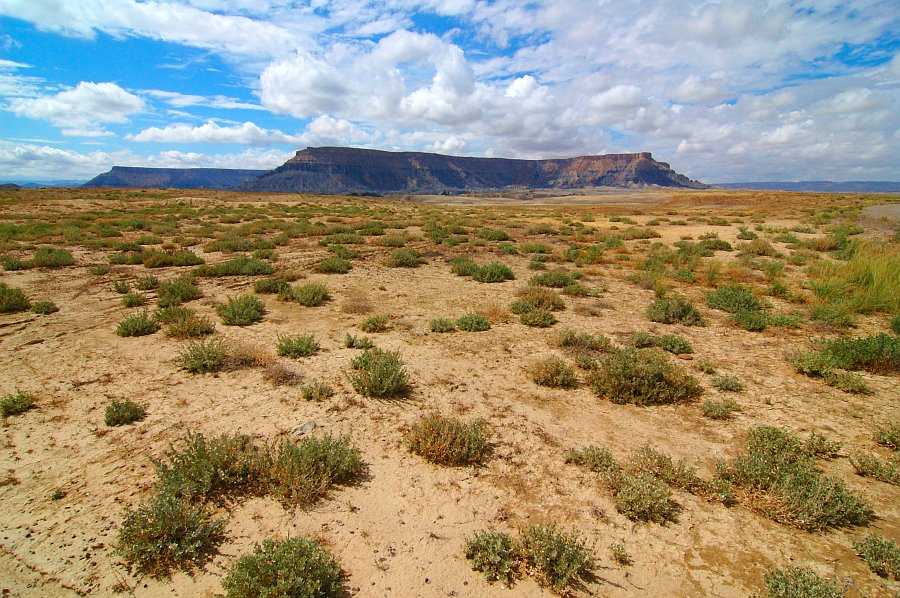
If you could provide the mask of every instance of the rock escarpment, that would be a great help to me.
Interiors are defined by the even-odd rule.
[[[233,189],[268,171],[261,170],[197,168],[193,169],[126,167],[114,166],[111,170],[96,177],[85,183],[82,187],[121,187],[144,188],[171,188],[192,189],[199,188],[221,190]]]

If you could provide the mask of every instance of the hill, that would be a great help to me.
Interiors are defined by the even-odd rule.
[[[718,184],[714,186],[733,189],[771,190],[788,191],[813,192],[821,193],[825,192],[840,193],[895,193],[900,192],[900,182],[892,181],[847,181],[843,182],[827,181],[796,181],[792,182],[750,182]]]
[[[85,183],[82,187],[122,187],[145,188],[178,188],[189,189],[202,188],[220,190],[233,189],[249,180],[266,172],[262,170],[225,169],[203,168],[190,169],[133,167],[113,166],[111,170],[96,177]]]

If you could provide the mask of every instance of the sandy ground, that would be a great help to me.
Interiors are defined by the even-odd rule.
[[[196,376],[178,370],[173,361],[185,344],[158,334],[133,339],[115,336],[116,323],[127,313],[111,283],[148,274],[144,266],[116,266],[105,276],[90,275],[88,266],[107,262],[105,252],[72,248],[78,263],[72,268],[1,273],[2,280],[36,299],[53,299],[62,310],[47,317],[26,313],[0,316],[0,392],[33,392],[39,407],[5,422],[0,441],[0,590],[11,596],[113,595],[122,591],[137,596],[212,596],[221,591],[220,581],[231,563],[263,539],[312,535],[326,543],[343,565],[348,593],[359,596],[541,596],[550,594],[527,577],[510,589],[488,584],[463,558],[464,540],[487,526],[512,532],[541,521],[580,531],[593,547],[597,578],[576,589],[579,596],[742,596],[761,591],[765,569],[794,563],[852,580],[849,596],[896,596],[900,585],[877,578],[854,553],[851,542],[871,530],[900,540],[900,493],[895,486],[856,476],[846,457],[822,465],[872,501],[879,518],[868,528],[810,534],[773,522],[739,505],[730,509],[675,490],[682,511],[674,524],[635,523],[616,512],[612,498],[593,475],[563,463],[565,450],[591,444],[609,447],[619,460],[646,444],[696,465],[704,478],[712,475],[717,460],[735,456],[748,429],[764,424],[782,426],[803,435],[815,429],[842,443],[848,451],[873,451],[872,426],[900,416],[898,378],[864,374],[875,394],[852,396],[795,373],[787,358],[813,338],[837,334],[807,322],[801,328],[749,333],[730,325],[725,314],[701,307],[710,324],[702,329],[654,324],[643,314],[655,295],[623,279],[631,270],[616,261],[586,268],[585,285],[606,290],[597,298],[567,298],[557,326],[545,330],[526,328],[513,315],[483,333],[430,334],[428,320],[486,310],[501,314],[532,275],[525,256],[498,256],[476,247],[475,260],[501,259],[513,267],[517,280],[486,285],[452,275],[444,258],[429,241],[417,242],[428,263],[411,271],[382,266],[383,247],[368,247],[347,275],[317,275],[309,266],[326,253],[314,240],[298,240],[280,249],[278,265],[327,284],[335,298],[323,307],[307,308],[263,296],[268,312],[262,323],[244,328],[225,327],[214,314],[215,304],[252,288],[253,278],[202,279],[203,298],[190,305],[217,321],[217,335],[274,354],[278,334],[313,333],[323,347],[317,355],[299,360],[279,359],[311,379],[327,380],[338,392],[325,403],[304,402],[296,388],[272,386],[257,369]],[[310,510],[288,511],[272,499],[244,499],[228,506],[228,542],[203,570],[162,580],[131,576],[112,552],[124,508],[147,500],[154,475],[153,461],[189,432],[250,434],[264,442],[312,419],[317,433],[350,434],[369,466],[364,482],[337,490]],[[566,325],[582,332],[603,333],[623,345],[635,331],[678,333],[691,341],[697,353],[682,364],[704,382],[704,398],[725,397],[694,364],[703,357],[747,386],[734,396],[743,411],[726,423],[703,418],[697,404],[643,408],[598,400],[587,387],[564,391],[538,387],[523,372],[532,359],[558,353],[552,338]],[[345,378],[354,350],[343,348],[344,334],[356,332],[363,315],[344,312],[344,304],[362,297],[392,319],[390,331],[370,335],[379,347],[399,350],[413,380],[412,396],[402,401],[378,401],[358,396]],[[480,468],[441,468],[406,451],[402,433],[423,414],[433,411],[489,421],[494,443],[493,457]],[[670,219],[708,211],[728,198],[691,193],[637,202],[612,196],[611,203],[642,204],[640,222],[671,212]],[[127,398],[147,407],[147,418],[133,426],[106,428],[102,414],[108,402]],[[658,225],[665,242],[711,230],[734,242],[737,227]],[[635,563],[627,568],[614,564],[607,546],[622,542]],[[578,210],[596,209],[599,227],[610,226],[602,216],[610,202],[577,201]],[[863,320],[854,335],[883,331],[883,315]],[[702,285],[673,288],[703,305]],[[517,220],[553,220],[552,211],[525,212]],[[738,193],[728,210],[754,207]],[[788,314],[797,307],[774,299],[775,309]],[[152,272],[162,280],[178,273],[177,267]],[[796,223],[791,210],[782,210],[779,222]],[[395,210],[415,212],[415,204],[399,203]],[[56,488],[66,492],[61,500],[50,499]],[[5,216],[21,208],[5,204]],[[522,242],[524,230],[509,229]]]

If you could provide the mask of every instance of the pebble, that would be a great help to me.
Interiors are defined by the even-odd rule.
[[[303,424],[293,429],[291,434],[296,437],[303,436],[310,433],[315,430],[316,426],[315,421],[309,420]]]

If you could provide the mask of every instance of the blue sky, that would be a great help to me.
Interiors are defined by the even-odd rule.
[[[688,176],[709,182],[768,180],[900,180],[900,0],[862,1],[747,0],[642,2],[594,0],[356,0],[198,0],[142,2],[131,0],[0,0],[0,180],[85,180],[116,165],[190,167],[274,168],[304,146],[339,145],[485,156],[538,158],[646,150]]]

